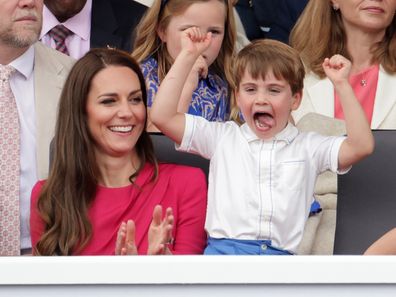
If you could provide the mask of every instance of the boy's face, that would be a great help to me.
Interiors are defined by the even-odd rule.
[[[261,78],[254,79],[246,70],[239,84],[239,89],[235,92],[237,104],[241,111],[246,122],[254,133],[261,139],[270,139],[285,128],[289,119],[291,111],[297,109],[301,101],[301,92],[292,95],[289,83],[283,79],[278,80],[270,70],[264,80]]]

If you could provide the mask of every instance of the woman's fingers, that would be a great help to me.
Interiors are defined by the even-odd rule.
[[[168,245],[173,243],[172,233],[174,221],[173,210],[169,207],[166,209],[164,218],[162,219],[162,205],[155,205],[153,212],[153,218],[149,230],[149,245],[148,254],[171,254]],[[129,220],[126,222],[122,222],[117,233],[115,252],[116,255],[137,255],[137,250],[135,240],[136,227],[133,220]]]
[[[167,254],[166,249],[170,250],[169,249],[169,245],[174,243],[173,242],[173,238],[172,234],[174,219],[172,208],[171,209],[170,207],[166,209],[166,212],[165,217],[163,221],[163,237],[162,242],[164,245],[164,249],[163,247],[162,252],[163,254]]]
[[[135,225],[133,221],[134,220],[128,220],[126,223],[122,222],[118,231],[117,234],[115,250],[115,255],[136,255],[137,253],[137,249],[135,243]]]
[[[162,215],[162,206],[160,205],[156,205],[154,208],[153,213],[153,217],[151,225],[155,226],[159,226],[160,225],[162,220],[161,221]]]
[[[137,250],[135,242],[135,225],[133,220],[128,220],[127,224],[126,225],[126,237],[125,241],[126,249],[126,255],[135,255],[137,254]]]
[[[168,247],[166,246],[172,242],[172,232],[174,220],[173,212],[171,208],[166,209],[164,218],[162,220],[162,207],[158,204],[153,211],[153,219],[149,231],[149,245],[148,254],[152,255],[159,254],[169,254],[170,252],[169,250],[167,253]]]
[[[126,233],[126,223],[124,222],[122,222],[117,233],[116,243],[115,250],[115,255],[121,255],[123,251],[124,245],[125,247]]]
[[[166,219],[167,219],[169,223],[173,224],[174,219],[173,212],[172,208],[170,207],[169,206],[166,210]]]

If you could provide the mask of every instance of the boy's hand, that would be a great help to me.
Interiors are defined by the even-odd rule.
[[[347,82],[348,82],[349,75],[351,68],[351,62],[347,59],[341,55],[336,55],[332,56],[330,59],[326,57],[322,65],[322,66],[328,78],[331,80],[335,87],[336,87],[340,84]]]
[[[199,28],[195,27],[191,27],[185,30],[184,30],[182,35],[181,42],[181,46],[182,50],[185,50],[189,52],[198,56],[202,54],[209,46],[211,42],[211,38],[212,38],[211,32],[204,34]]]

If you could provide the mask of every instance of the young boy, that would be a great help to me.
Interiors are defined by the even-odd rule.
[[[233,107],[232,114],[235,119],[241,114],[245,122],[240,126],[234,121],[223,123],[211,123],[199,117],[177,113],[177,103],[187,79],[192,79],[189,74],[198,56],[203,56],[212,38],[211,34],[202,34],[196,27],[185,30],[181,45],[182,49],[171,69],[162,83],[151,111],[152,120],[159,129],[176,142],[181,150],[199,154],[211,160],[209,178],[207,217],[205,227],[209,237],[205,254],[295,254],[300,242],[312,200],[316,177],[323,171],[330,170],[344,174],[352,165],[371,153],[374,148],[374,140],[364,113],[353,92],[348,80],[351,63],[339,54],[324,60],[323,68],[334,85],[343,106],[348,137],[330,137],[312,133],[301,133],[289,121],[291,111],[297,109],[301,101],[304,75],[304,68],[297,52],[283,43],[267,40],[256,41],[241,50],[234,63]]]

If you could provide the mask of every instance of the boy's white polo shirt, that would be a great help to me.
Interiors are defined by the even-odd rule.
[[[316,177],[322,172],[328,170],[337,172],[339,148],[345,137],[323,136],[316,133],[301,133],[291,123],[271,140],[260,140],[250,129],[246,123],[240,126],[231,121],[223,123],[217,122],[210,122],[201,117],[186,114],[186,126],[182,142],[178,150],[193,152],[211,160],[209,172],[208,203],[205,227],[210,237],[219,238],[258,240],[272,240],[272,245],[295,253],[302,238],[304,227],[309,214],[310,206],[312,202]]]

